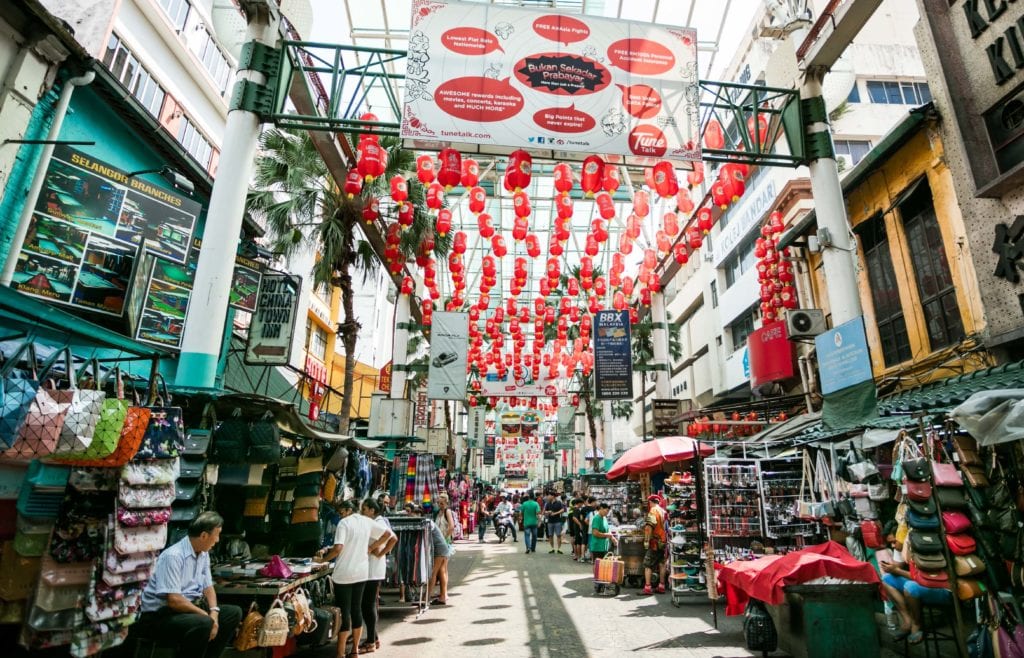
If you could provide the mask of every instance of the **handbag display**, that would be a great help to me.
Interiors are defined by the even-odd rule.
[[[937,500],[943,509],[953,509],[962,510],[967,509],[967,504],[968,500],[962,487],[936,487],[934,490],[934,496]]]
[[[114,453],[119,443],[128,416],[129,404],[124,398],[123,385],[119,368],[112,368],[98,385],[102,387],[110,377],[114,378],[113,386],[115,393],[113,397],[108,396],[103,401],[91,443],[85,450],[75,453],[70,453],[65,456],[70,459],[80,459],[84,460],[103,459]],[[94,372],[99,373],[99,365],[94,363]]]
[[[923,457],[902,461],[904,475],[907,479],[917,482],[927,481],[931,474],[930,461]]]
[[[982,461],[977,451],[977,443],[973,437],[969,435],[957,435],[952,438],[954,450],[958,457],[961,466],[982,466]]]
[[[882,527],[879,521],[875,520],[864,520],[860,522],[860,527],[862,540],[865,546],[872,549],[877,549],[884,548],[886,545]]]
[[[242,621],[233,645],[236,650],[240,652],[248,651],[260,647],[259,638],[260,630],[263,624],[264,618],[260,612],[255,601],[253,601],[246,615]]]
[[[976,549],[976,542],[972,536],[965,534],[946,534],[946,541],[951,553],[955,555],[968,555],[974,553]]]
[[[170,399],[163,377],[158,374],[153,378],[151,395],[154,404],[149,405],[151,415],[139,448],[132,461],[158,459],[168,459],[178,457],[184,443],[184,430],[181,407],[166,406],[165,399],[169,404]],[[163,397],[155,395],[157,385],[162,385]]]
[[[829,501],[819,500],[815,491],[817,480],[808,450],[803,450],[803,461],[801,484],[797,506],[797,517],[804,520],[820,521],[834,516],[833,504]]]
[[[47,554],[41,558],[40,571],[40,579],[48,585],[56,587],[61,586],[81,586],[90,584],[95,565],[93,561],[70,563],[59,563]]]
[[[98,390],[98,373],[94,373],[97,389],[77,388],[77,375],[70,349],[66,349],[67,367],[70,390],[74,393],[71,405],[66,414],[57,447],[52,452],[57,455],[77,453],[88,449],[92,442],[106,395],[103,391]]]
[[[932,495],[932,486],[929,482],[923,481],[916,481],[905,479],[904,484],[906,490],[906,494],[909,499],[915,501],[925,501],[930,499]]]
[[[261,419],[249,424],[249,441],[247,459],[248,463],[256,463],[267,464],[279,462],[282,456],[280,441],[280,431],[271,413],[267,412]]]
[[[949,583],[949,575],[946,570],[942,569],[933,571],[926,570],[919,567],[912,562],[910,566],[910,571],[912,579],[923,587],[948,589]]]
[[[940,553],[942,550],[942,545],[939,533],[918,531],[910,531],[909,538],[911,548],[915,553],[928,554]]]
[[[942,553],[928,554],[917,553],[911,552],[911,561],[920,568],[929,571],[935,571],[947,568],[947,561],[945,557]]]
[[[932,461],[931,466],[934,485],[942,487],[963,487],[963,478],[961,473],[953,463],[940,462]]]
[[[128,554],[163,550],[166,544],[168,527],[166,524],[146,526],[126,527],[115,523],[114,534],[114,550],[120,554]]]
[[[180,472],[179,459],[160,459],[147,461],[131,462],[122,467],[121,480],[129,485],[160,485],[173,483],[178,479]]]
[[[985,587],[979,579],[971,578],[957,578],[957,598],[962,601],[970,600],[982,596],[986,591]]]
[[[970,554],[966,555],[958,555],[954,556],[954,570],[958,577],[963,577],[977,575],[983,573],[986,569],[986,565],[984,561],[975,554]]]
[[[120,575],[134,572],[148,568],[154,565],[159,553],[155,551],[151,551],[136,553],[119,553],[112,548],[107,550],[106,556],[103,562],[103,570],[108,573]]]
[[[938,515],[920,515],[912,508],[907,511],[907,515],[906,519],[909,526],[915,530],[926,530],[924,531],[936,530],[939,528],[940,522]]]
[[[962,512],[953,510],[945,511],[942,512],[942,519],[943,527],[946,533],[951,534],[963,533],[971,528],[971,522],[967,515]]]
[[[236,464],[246,462],[249,445],[248,437],[249,429],[249,423],[244,420],[240,409],[236,408],[230,417],[220,422],[213,434],[212,448],[210,458],[213,463]]]
[[[126,527],[150,526],[168,523],[171,519],[172,513],[170,508],[132,509],[119,506],[117,508],[116,517],[119,524]]]
[[[30,342],[20,345],[11,356],[5,360],[0,370],[0,448],[5,449],[13,445],[36,397],[39,386],[38,376],[34,372],[27,373],[16,369],[18,362],[28,352],[31,369],[34,371],[35,363],[34,353],[30,349]]]
[[[258,634],[257,641],[259,647],[268,647],[283,646],[287,641],[290,634],[289,629],[288,617],[282,601],[278,598],[273,602],[265,615]]]
[[[171,484],[148,486],[150,485],[130,485],[122,482],[118,491],[118,499],[122,506],[131,509],[169,507],[175,499],[175,485]]]
[[[181,454],[190,457],[200,457],[205,460],[207,456],[212,434],[211,430],[205,429],[189,429],[188,433],[186,437],[183,449]]]

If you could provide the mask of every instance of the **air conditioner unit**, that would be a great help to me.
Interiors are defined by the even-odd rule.
[[[824,313],[821,309],[799,309],[786,311],[786,325],[789,339],[795,339],[812,338],[827,330]]]

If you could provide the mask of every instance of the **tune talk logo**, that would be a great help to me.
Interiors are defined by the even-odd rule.
[[[638,125],[629,132],[628,139],[628,144],[631,151],[637,156],[652,157],[663,157],[667,150],[667,141],[662,131],[655,126],[651,125]]]

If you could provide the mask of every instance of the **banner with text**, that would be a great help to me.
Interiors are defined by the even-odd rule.
[[[572,16],[498,4],[419,0],[413,1],[401,135],[407,146],[435,149],[449,143],[461,152],[500,153],[520,148],[554,159],[583,159],[593,153],[622,156],[629,162],[644,164],[659,159],[694,161],[700,159],[697,39],[695,30],[591,16]]]
[[[428,376],[428,395],[429,399],[454,400],[462,400],[466,398],[467,371],[467,354],[469,318],[468,313],[437,312],[433,314],[431,332],[430,357]]]
[[[605,310],[597,312],[594,325],[594,355],[596,388],[595,397],[600,400],[627,400],[633,398],[632,360],[629,316],[628,311]]]

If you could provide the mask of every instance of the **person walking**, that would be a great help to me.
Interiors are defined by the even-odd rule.
[[[428,519],[428,523],[433,552],[433,561],[431,573],[427,589],[427,600],[434,605],[447,605],[448,591],[448,561],[453,551],[451,546],[438,526],[433,520]],[[436,582],[438,586],[438,597],[431,596]],[[422,514],[422,510],[414,507],[415,513]]]
[[[485,540],[486,529],[489,516],[487,510],[487,502],[486,498],[482,497],[476,502],[476,520],[478,536],[478,542],[483,543]]]
[[[315,562],[325,563],[336,559],[333,575],[336,607],[340,608],[342,619],[337,641],[337,656],[358,656],[363,623],[361,603],[365,584],[369,577],[369,560],[370,546],[387,533],[387,529],[364,516],[355,513],[356,507],[354,501],[344,501],[337,506],[341,519],[335,533],[334,545],[328,549],[320,549],[314,558]],[[353,651],[346,654],[347,641],[351,633],[353,641]]]
[[[610,548],[610,543],[618,541],[610,532],[607,517],[610,510],[610,504],[603,502],[598,505],[597,511],[590,517],[589,548],[594,561],[600,560],[606,555]]]
[[[548,554],[563,554],[561,547],[562,533],[564,521],[565,507],[560,496],[557,496],[552,492],[544,510],[546,518],[550,549]]]
[[[538,524],[541,512],[539,504],[534,499],[532,492],[526,494],[526,500],[520,504],[520,511],[524,532],[524,542],[526,546],[526,554],[535,553],[536,549]]]
[[[387,518],[382,515],[382,509],[379,503],[370,498],[362,503],[361,514],[386,529],[386,533],[369,546],[369,567],[368,576],[361,601],[361,611],[366,631],[365,639],[358,649],[360,654],[371,653],[380,648],[380,641],[377,633],[378,607],[380,586],[386,576],[386,556],[397,543],[397,538]]]

